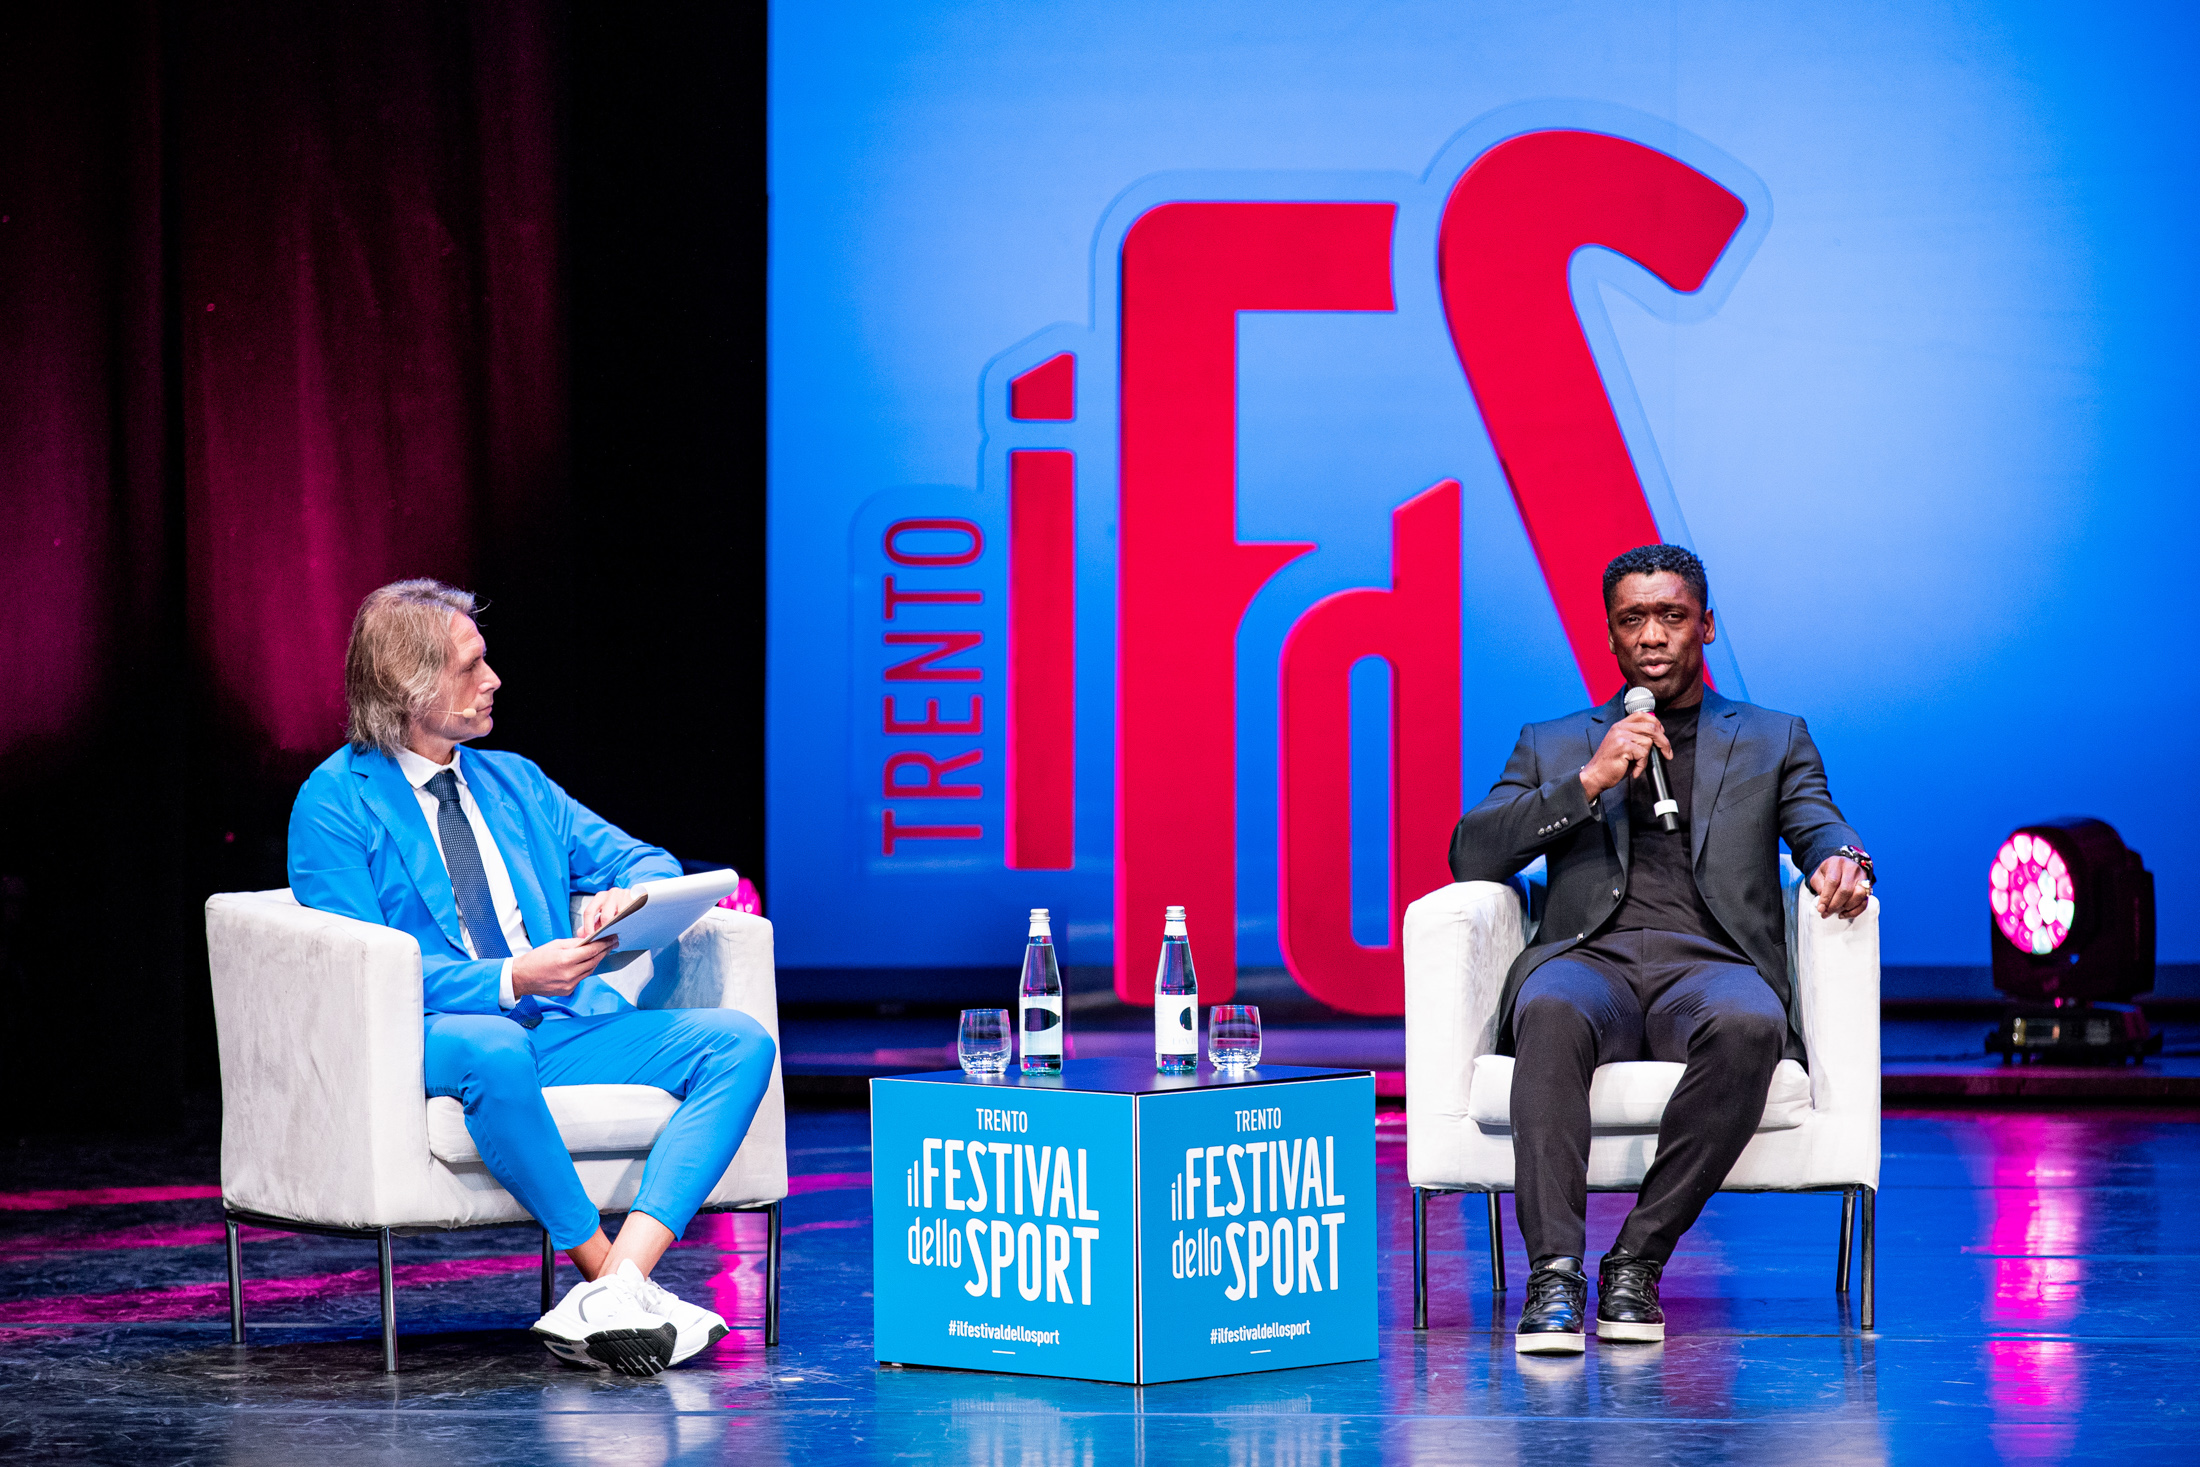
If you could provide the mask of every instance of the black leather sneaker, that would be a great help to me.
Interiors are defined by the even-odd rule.
[[[1665,1321],[1659,1299],[1659,1281],[1663,1264],[1614,1250],[1601,1260],[1598,1292],[1597,1331],[1599,1339],[1620,1342],[1657,1342],[1665,1339]]]
[[[1524,1354],[1578,1354],[1584,1351],[1584,1326],[1586,1318],[1587,1280],[1578,1257],[1554,1256],[1535,1263],[1527,1282],[1527,1299],[1516,1331],[1516,1352]]]

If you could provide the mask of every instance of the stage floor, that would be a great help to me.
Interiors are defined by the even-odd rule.
[[[1880,1217],[1879,1333],[1865,1339],[1832,1289],[1837,1198],[1718,1197],[1665,1277],[1673,1337],[1662,1346],[1597,1346],[1574,1362],[1516,1359],[1507,1330],[1527,1265],[1512,1234],[1513,1304],[1493,1312],[1479,1198],[1433,1207],[1433,1329],[1413,1332],[1402,1116],[1383,1116],[1382,1358],[1376,1362],[1141,1388],[875,1366],[870,1354],[867,1118],[860,1112],[798,1111],[789,1118],[796,1192],[787,1204],[784,1344],[760,1346],[761,1220],[706,1218],[668,1259],[666,1281],[743,1325],[711,1353],[650,1382],[563,1368],[521,1332],[533,1317],[537,1235],[521,1228],[399,1242],[403,1374],[380,1373],[372,1246],[288,1235],[247,1235],[251,1345],[229,1345],[213,1156],[161,1148],[24,1147],[7,1152],[0,1204],[0,1446],[22,1461],[297,1463],[764,1464],[917,1461],[999,1464],[1441,1462],[1780,1462],[2188,1460],[2200,1419],[2188,1371],[2200,1376],[2200,1331],[2189,1312],[2200,1271],[2200,1127],[2192,1111],[1890,1113]],[[1615,1232],[1624,1199],[1593,1198],[1592,1247]]]
[[[2144,1063],[2086,1066],[2008,1065],[1982,1048],[1996,1012],[1990,1004],[1962,1017],[1889,1015],[1882,1020],[1882,1086],[1887,1104],[2057,1104],[2090,1100],[2200,1107],[2200,1025],[2187,1018],[2155,1021],[2164,1050]],[[891,1017],[816,1017],[796,1013],[781,1019],[789,1093],[861,1104],[867,1077],[955,1066],[955,1018],[948,1013]],[[1264,1056],[1273,1063],[1372,1069],[1379,1096],[1394,1104],[1404,1099],[1405,1038],[1401,1019],[1363,1019],[1314,1010],[1303,1001],[1294,1021],[1267,1024]],[[1134,1056],[1151,1052],[1150,1011],[1112,1006],[1071,1016],[1069,1039],[1073,1056]]]

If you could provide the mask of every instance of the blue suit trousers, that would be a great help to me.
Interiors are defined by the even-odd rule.
[[[428,1095],[457,1097],[487,1168],[545,1228],[560,1249],[577,1247],[596,1232],[601,1220],[558,1133],[542,1093],[546,1086],[635,1083],[663,1088],[682,1101],[650,1152],[633,1210],[649,1214],[678,1236],[723,1175],[755,1115],[773,1071],[775,1042],[753,1018],[731,1009],[627,1009],[595,1016],[548,1016],[532,1030],[502,1015],[429,1014],[425,1021],[425,1075]]]

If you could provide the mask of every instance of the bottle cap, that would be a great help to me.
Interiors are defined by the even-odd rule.
[[[1030,908],[1030,919],[1034,921],[1046,921],[1049,917],[1049,909],[1042,907]]]
[[[1165,921],[1176,921],[1180,922],[1185,920],[1186,909],[1182,906],[1174,905],[1166,907],[1165,913]]]

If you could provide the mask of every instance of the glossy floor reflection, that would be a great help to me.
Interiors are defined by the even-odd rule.
[[[1145,1388],[877,1367],[870,1357],[867,1119],[858,1112],[799,1113],[789,1118],[797,1189],[787,1208],[784,1344],[760,1345],[761,1222],[707,1218],[669,1258],[667,1280],[744,1325],[710,1354],[651,1382],[562,1368],[520,1332],[532,1318],[534,1235],[515,1229],[400,1242],[403,1374],[379,1372],[371,1245],[270,1234],[247,1235],[253,1343],[229,1346],[211,1157],[161,1150],[25,1149],[9,1157],[0,1211],[0,1446],[29,1461],[287,1463],[826,1464],[834,1462],[1326,1464],[1368,1460],[1544,1463],[2193,1460],[2200,1337],[2182,1303],[2200,1284],[2200,1126],[2189,1113],[2099,1110],[2061,1115],[1982,1112],[1890,1114],[1880,1225],[1880,1333],[1864,1339],[1832,1289],[1837,1200],[1817,1197],[1719,1197],[1666,1277],[1673,1338],[1663,1346],[1598,1348],[1577,1361],[1517,1360],[1491,1297],[1481,1209],[1432,1208],[1433,1329],[1413,1332],[1401,1126],[1384,1124],[1383,1358],[1376,1362]],[[1594,1199],[1592,1248],[1616,1231],[1624,1201]]]

